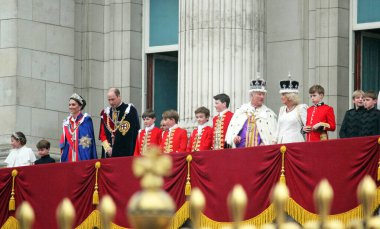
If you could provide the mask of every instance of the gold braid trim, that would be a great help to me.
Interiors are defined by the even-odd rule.
[[[170,226],[169,225],[168,229],[177,229],[181,227],[185,222],[186,220],[190,218],[190,204],[187,200],[175,214],[172,219]]]
[[[1,228],[2,229],[18,229],[20,228],[18,220],[14,217],[12,216],[11,215],[3,225]]]
[[[265,224],[270,223],[275,219],[275,214],[274,207],[272,204],[257,216],[254,217],[250,219],[248,219],[242,222],[243,225],[251,225],[260,226]],[[214,228],[217,229],[222,228],[227,226],[231,226],[233,224],[230,222],[220,222],[212,220],[202,213],[201,212],[200,225],[202,227]]]
[[[91,212],[91,213],[80,225],[75,228],[78,229],[83,229],[94,228],[94,227],[98,228],[102,228],[101,215],[100,211],[99,210],[95,210]],[[112,222],[111,227],[113,229],[127,229],[127,228],[119,226],[113,223]]]

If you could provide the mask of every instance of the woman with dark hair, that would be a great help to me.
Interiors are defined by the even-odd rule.
[[[86,101],[78,94],[74,93],[69,100],[69,105],[70,115],[63,123],[63,132],[61,138],[60,144],[61,152],[61,162],[74,161],[87,160],[92,159],[96,159],[97,157],[94,133],[93,127],[93,123],[91,117],[86,113],[82,114],[81,110],[82,111],[86,105]]]
[[[26,139],[25,135],[21,132],[16,132],[11,135],[11,144],[13,149],[10,152],[8,156],[5,161],[7,165],[7,167],[14,167],[31,165],[36,161],[36,157],[31,149],[25,146],[26,142],[27,142]]]

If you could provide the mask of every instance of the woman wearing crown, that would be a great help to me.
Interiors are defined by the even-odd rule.
[[[97,157],[96,149],[93,126],[92,120],[90,116],[86,113],[82,114],[81,110],[82,111],[86,105],[86,101],[78,94],[74,93],[69,100],[69,105],[70,115],[63,123],[63,132],[61,136],[60,144],[61,152],[61,162],[72,161],[76,161],[92,159],[96,159]]]
[[[291,80],[290,75],[288,80],[280,81],[280,86],[281,102],[285,105],[280,108],[278,119],[277,131],[276,136],[275,143],[279,143],[304,142],[305,140],[302,134],[302,127],[306,124],[307,104],[299,104],[298,88],[299,84],[298,81]]]
[[[251,102],[242,105],[234,114],[228,127],[225,140],[228,144],[234,148],[254,147],[260,145],[268,145],[273,144],[275,136],[277,122],[276,119],[276,114],[270,109],[264,105],[266,91],[265,87],[267,83],[262,79],[251,80],[249,93]]]

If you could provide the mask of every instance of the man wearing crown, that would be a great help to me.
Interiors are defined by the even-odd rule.
[[[121,97],[119,89],[115,88],[110,88],[107,94],[107,98],[110,106],[102,110],[100,115],[101,117],[99,140],[101,140],[103,148],[102,151],[102,158],[111,157],[132,156],[134,152],[136,140],[140,126],[137,111],[132,104],[126,104],[121,101]]]
[[[276,114],[270,109],[264,105],[266,91],[265,87],[267,83],[262,79],[251,80],[249,93],[251,101],[248,103],[244,104],[239,108],[235,112],[228,127],[225,141],[234,148],[252,147],[262,145],[272,145],[275,139],[276,125]]]

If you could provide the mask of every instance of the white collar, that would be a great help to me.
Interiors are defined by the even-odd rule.
[[[226,113],[230,110],[229,109],[225,109],[225,110],[219,113],[220,118],[221,117]]]
[[[198,125],[197,131],[198,129],[198,134],[200,134],[205,126],[208,124],[206,123],[205,123],[201,125]]]
[[[156,126],[153,124],[151,126],[147,127],[145,127],[145,132],[150,132],[148,131],[154,130],[152,129]]]
[[[179,126],[177,125],[179,124],[175,124],[175,125],[168,129],[169,131],[170,132]]]

